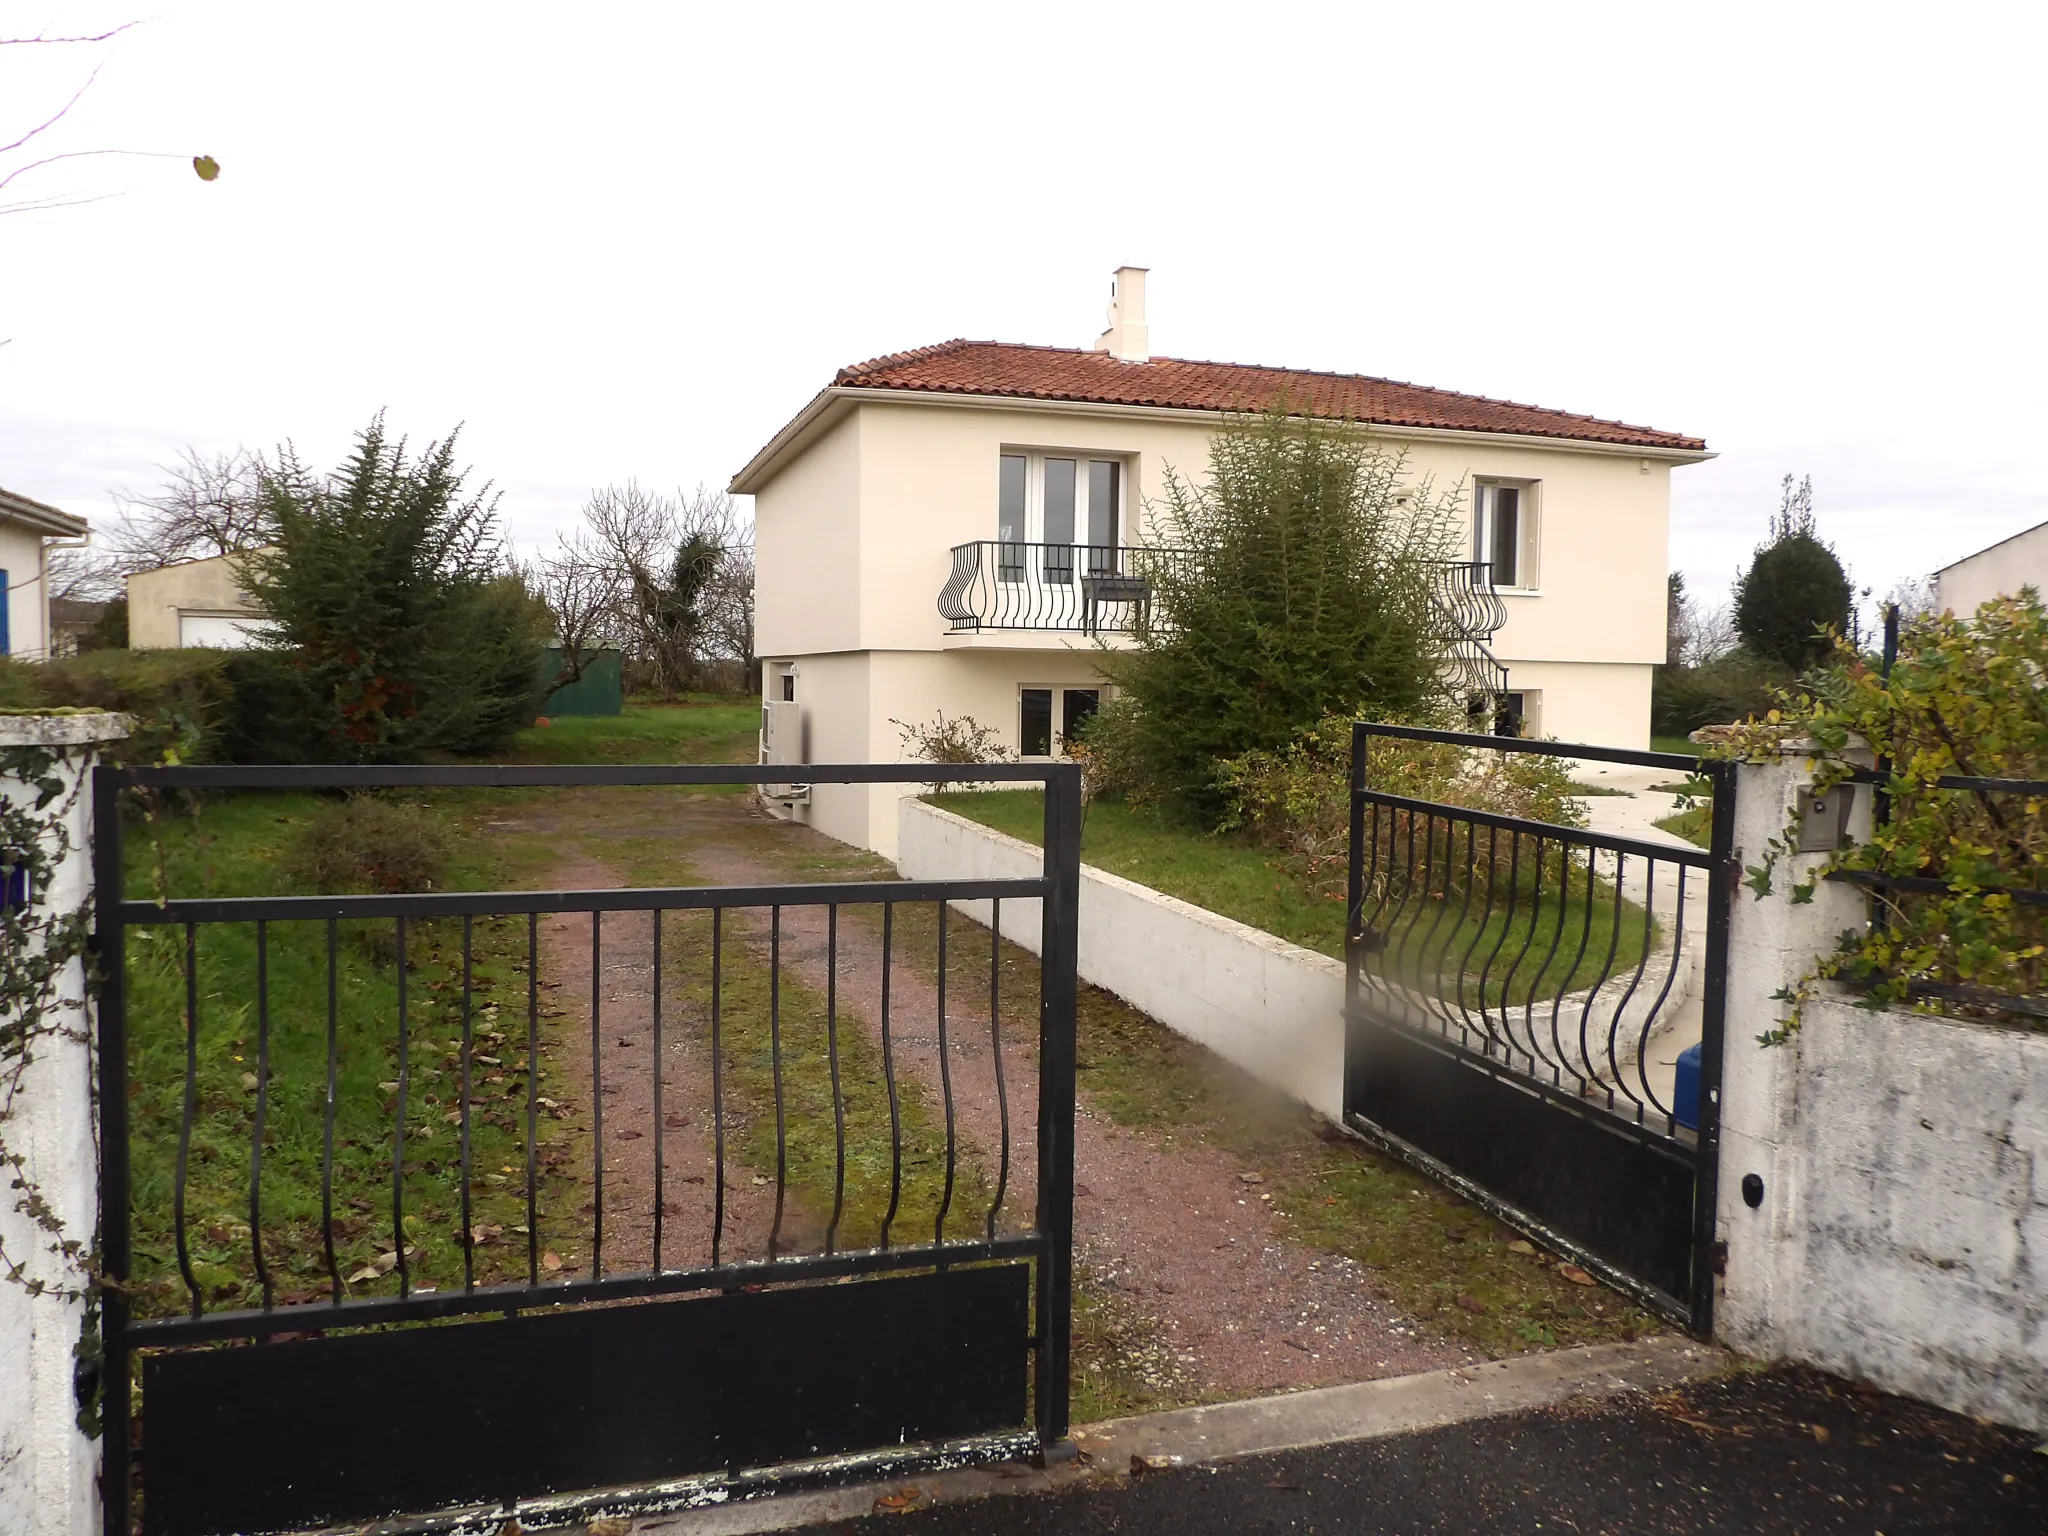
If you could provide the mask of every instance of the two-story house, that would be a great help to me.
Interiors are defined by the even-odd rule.
[[[1142,268],[1117,272],[1109,328],[1091,350],[954,340],[844,368],[732,480],[730,490],[756,498],[758,640],[771,762],[900,761],[900,722],[968,714],[1024,757],[1050,755],[1103,696],[1098,645],[1120,645],[1162,541],[1151,514],[1167,475],[1205,476],[1211,436],[1229,414],[1260,411],[1282,396],[1297,408],[1358,423],[1440,487],[1462,485],[1473,558],[1441,574],[1446,622],[1474,688],[1491,691],[1528,733],[1623,746],[1647,745],[1651,674],[1664,655],[1670,469],[1710,457],[1700,438],[1376,378],[1152,357],[1148,349]],[[796,771],[783,801],[794,815],[847,842],[893,853],[897,786],[804,786]]]

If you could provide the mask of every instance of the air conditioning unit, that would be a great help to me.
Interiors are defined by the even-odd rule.
[[[799,704],[793,700],[770,699],[763,702],[763,715],[761,761],[769,765],[800,765],[803,760],[802,722]],[[768,799],[791,804],[808,802],[811,790],[809,782],[772,782],[762,785],[762,793]]]

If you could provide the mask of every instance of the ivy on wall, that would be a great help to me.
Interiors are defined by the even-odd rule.
[[[1869,838],[1833,852],[1788,894],[1793,903],[1812,901],[1817,880],[1838,871],[1936,882],[1932,890],[1872,889],[1870,924],[1844,933],[1808,976],[1779,995],[1789,1010],[1765,1043],[1779,1043],[1798,1027],[1801,1006],[1823,980],[1852,985],[1871,1009],[1900,1005],[2042,1025],[2048,1004],[2048,908],[2014,899],[2013,890],[2048,890],[2048,795],[1938,787],[1942,777],[2048,780],[2048,612],[2033,589],[1985,603],[1968,620],[1945,614],[1909,624],[1890,672],[1838,639],[1832,662],[1764,718],[1725,732],[1718,754],[1759,760],[1779,753],[1788,738],[1808,738],[1818,791],[1845,784],[1854,768],[1850,749],[1865,747],[1888,772]],[[1772,893],[1775,866],[1796,847],[1796,824],[1774,837],[1746,881],[1760,898]]]
[[[92,1234],[71,1232],[28,1164],[27,1151],[14,1136],[25,1079],[38,1054],[60,1038],[78,1042],[91,1055],[94,1045],[84,1004],[93,979],[88,957],[92,922],[85,904],[60,908],[50,896],[58,871],[73,849],[69,823],[83,791],[94,748],[25,745],[0,748],[0,778],[30,787],[31,794],[0,798],[0,1010],[0,1181],[12,1206],[34,1234],[32,1250],[10,1249],[0,1230],[0,1283],[20,1285],[28,1294],[87,1304],[88,1312],[77,1349],[81,1384],[96,1388],[99,1352]],[[98,1433],[97,1390],[81,1390],[80,1423],[89,1435]]]

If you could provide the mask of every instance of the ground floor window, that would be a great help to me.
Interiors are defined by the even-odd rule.
[[[1063,748],[1074,740],[1087,720],[1097,712],[1100,702],[1100,689],[1089,688],[1085,689],[1067,689],[1062,691],[1061,732]]]
[[[1471,730],[1508,737],[1529,738],[1539,734],[1540,690],[1514,690],[1491,696],[1473,696],[1466,701]]]
[[[1052,715],[1054,690],[1047,688],[1027,688],[1020,691],[1020,730],[1018,752],[1022,757],[1050,757],[1052,753]]]
[[[1024,758],[1047,758],[1054,755],[1056,745],[1062,753],[1100,706],[1101,690],[1095,687],[1055,689],[1047,687],[1025,687],[1020,689],[1018,752]],[[1058,737],[1054,733],[1055,720],[1058,724]]]

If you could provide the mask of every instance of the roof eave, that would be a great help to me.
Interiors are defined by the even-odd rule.
[[[90,534],[90,524],[85,518],[4,490],[0,490],[0,516],[28,526],[39,533],[57,537],[81,537]]]
[[[804,408],[774,435],[729,482],[727,489],[730,494],[755,494],[779,473],[785,460],[800,448],[806,446],[848,408],[848,397],[856,394],[895,393],[887,391],[853,391],[834,385],[819,391]]]
[[[776,462],[817,424],[818,417],[835,402],[941,405],[961,408],[1040,411],[1102,417],[1178,421],[1212,425],[1236,413],[1221,410],[1113,403],[1014,395],[986,395],[889,387],[833,385],[822,392],[734,477],[730,490],[740,494],[766,482],[779,468]],[[1377,435],[1411,440],[1518,446],[1557,452],[1580,452],[1649,459],[1672,464],[1700,463],[1718,456],[1707,448],[1639,444],[1552,435],[1365,422],[1360,424]]]

